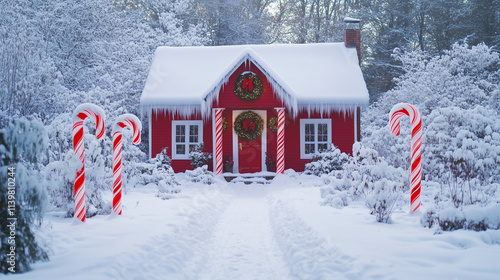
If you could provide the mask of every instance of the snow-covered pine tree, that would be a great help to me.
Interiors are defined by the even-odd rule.
[[[204,152],[204,143],[200,143],[196,145],[195,145],[194,149],[190,152],[189,156],[191,161],[191,166],[195,169],[199,167],[201,167],[208,164],[208,163],[212,158],[212,154],[207,152]]]
[[[41,122],[36,120],[30,121],[23,119],[11,119],[7,121],[7,117],[0,117],[0,123],[5,124],[4,128],[0,130],[0,188],[0,204],[2,208],[0,212],[0,270],[4,273],[16,273],[28,271],[32,263],[41,260],[48,260],[48,256],[42,241],[37,238],[36,230],[41,226],[43,209],[46,202],[45,192],[39,183],[41,178],[38,164],[42,152],[46,149],[48,140],[46,132]]]

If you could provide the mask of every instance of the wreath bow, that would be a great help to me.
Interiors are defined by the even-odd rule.
[[[244,78],[243,79],[242,87],[245,91],[249,92],[247,91],[252,91],[253,89],[253,78],[248,78],[250,79]]]
[[[255,132],[255,123],[253,121],[249,120],[245,120],[243,123],[243,129],[246,131],[248,131],[248,128],[251,128],[253,132],[254,130]]]
[[[251,141],[258,139],[262,135],[263,127],[263,120],[259,115],[254,112],[250,111],[246,111],[239,114],[234,121],[234,130],[237,135],[242,139],[246,140]]]

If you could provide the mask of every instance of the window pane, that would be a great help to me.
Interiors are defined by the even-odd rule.
[[[313,142],[315,141],[314,130],[314,124],[305,124],[305,142]]]
[[[192,143],[198,143],[198,125],[190,125],[190,131],[189,142]]]
[[[328,128],[327,124],[318,124],[318,142],[327,142],[328,140]]]
[[[176,145],[176,154],[180,155],[181,154],[185,154],[185,145]]]
[[[327,150],[328,146],[328,144],[324,143],[326,144],[318,144],[318,151],[321,152]]]
[[[191,152],[195,149],[196,145],[189,145],[189,152]]]
[[[315,145],[313,144],[305,144],[305,154],[311,154],[315,153]]]
[[[177,143],[181,143],[185,142],[185,126],[183,125],[176,125],[176,141]]]

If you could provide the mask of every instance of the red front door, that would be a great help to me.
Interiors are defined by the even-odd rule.
[[[261,137],[255,140],[250,140],[252,141],[242,139],[238,136],[238,159],[239,173],[251,173],[258,172],[262,171],[262,144]]]

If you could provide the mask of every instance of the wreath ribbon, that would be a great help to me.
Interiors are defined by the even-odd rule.
[[[245,120],[243,123],[243,129],[246,131],[248,131],[248,128],[251,128],[252,131],[255,131],[255,123],[253,121],[249,120]]]
[[[244,78],[243,79],[242,87],[245,91],[249,92],[247,91],[252,91],[253,89],[253,78],[248,78],[250,79]]]

